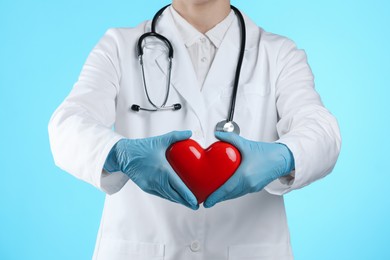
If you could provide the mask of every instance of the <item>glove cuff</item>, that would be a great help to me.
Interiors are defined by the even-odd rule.
[[[112,148],[109,153],[104,164],[103,169],[109,173],[120,171],[120,169],[119,164],[118,164],[116,155],[117,153],[117,144],[122,140],[119,140]]]
[[[281,143],[276,143],[283,146],[283,149],[281,150],[281,154],[284,158],[286,162],[286,166],[285,170],[283,174],[283,176],[290,174],[295,168],[295,162],[294,157],[292,153],[289,148],[285,144]]]

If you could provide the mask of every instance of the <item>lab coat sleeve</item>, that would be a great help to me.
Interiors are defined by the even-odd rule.
[[[320,98],[314,87],[314,78],[311,70],[308,64],[305,52],[296,48],[296,46],[290,39],[285,39],[278,55],[276,63],[277,73],[275,86],[276,104],[278,115],[277,131],[280,138],[274,142],[285,144],[293,154],[295,162],[295,170],[288,176],[284,178],[278,179],[269,184],[266,189],[269,193],[277,195],[282,195],[292,190],[301,188],[327,175],[333,170],[339,154],[341,143],[340,133],[337,121],[333,115],[324,107]]]
[[[124,137],[111,130],[115,120],[116,106],[116,97],[119,90],[120,74],[118,47],[118,35],[114,29],[109,29],[89,55],[83,67],[78,80],[68,96],[53,114],[50,120],[48,129],[51,148],[56,165],[65,171],[93,185],[109,194],[119,191],[124,185],[128,179],[123,173],[118,172],[110,174],[102,170],[104,163],[109,152],[115,143]]]

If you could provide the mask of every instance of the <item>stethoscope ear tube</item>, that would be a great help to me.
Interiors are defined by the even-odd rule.
[[[144,39],[148,37],[155,37],[164,42],[167,47],[168,45],[168,56],[171,60],[173,57],[173,48],[170,42],[167,38],[162,35],[155,32],[148,32],[150,33],[146,33],[141,36],[138,41],[137,48],[138,57],[142,59],[143,53],[144,55],[143,50],[142,44]]]
[[[137,47],[137,51],[138,57],[141,67],[142,77],[145,93],[149,102],[154,108],[143,108],[138,105],[134,104],[129,109],[136,112],[142,111],[140,110],[152,112],[166,110],[172,110],[174,111],[182,109],[180,104],[174,104],[170,106],[165,106],[168,99],[170,87],[171,77],[172,63],[173,55],[174,51],[172,45],[168,39],[162,35],[155,32],[156,23],[159,17],[163,12],[169,5],[167,5],[159,10],[154,17],[152,23],[152,27],[151,32],[144,33],[138,40]],[[166,93],[165,98],[163,102],[160,106],[156,105],[151,99],[149,95],[148,90],[146,83],[144,66],[143,59],[143,53],[144,55],[143,46],[143,41],[148,37],[154,37],[163,42],[168,49],[168,59],[169,63],[168,68],[168,76],[166,88]]]
[[[166,8],[167,8],[172,4],[168,4],[160,9],[155,15],[153,18],[151,28],[151,32],[143,34],[138,41],[138,56],[143,55],[142,43],[145,38],[151,36],[157,37],[158,39],[162,41],[167,45],[169,50],[168,57],[172,59],[173,57],[173,48],[170,42],[167,38],[160,34],[156,33],[156,24],[158,19],[162,14]]]
[[[158,19],[164,11],[167,8],[172,4],[169,4],[163,7],[157,12],[153,18],[151,28],[151,32],[156,32],[156,24]]]
[[[233,91],[232,96],[229,113],[228,117],[226,121],[231,122],[233,122],[233,118],[234,116],[236,99],[238,88],[241,70],[243,60],[245,51],[246,39],[246,28],[244,19],[240,11],[235,7],[231,5],[232,10],[235,12],[239,20],[241,29],[241,41],[240,52],[235,75]]]

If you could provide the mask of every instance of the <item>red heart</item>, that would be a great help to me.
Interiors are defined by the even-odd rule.
[[[240,164],[241,160],[241,155],[237,148],[228,143],[222,142],[215,142],[205,150],[195,141],[191,139],[186,140],[175,143],[168,148],[166,152],[166,156],[168,161],[177,174],[194,194],[200,204],[212,193],[228,180],[234,173]]]

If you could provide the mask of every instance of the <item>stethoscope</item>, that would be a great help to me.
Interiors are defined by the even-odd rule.
[[[167,106],[166,104],[168,99],[170,88],[173,53],[173,49],[172,45],[168,39],[162,35],[156,32],[156,24],[158,19],[166,8],[171,5],[167,5],[160,9],[155,15],[152,21],[151,31],[144,34],[139,38],[137,46],[138,56],[141,68],[143,84],[146,96],[153,108],[144,108],[134,104],[131,106],[131,110],[138,112],[139,110],[152,112],[168,110],[174,110],[172,111],[180,110],[182,106],[178,103]],[[166,86],[166,93],[163,101],[161,105],[157,105],[151,100],[146,83],[143,56],[144,55],[142,44],[146,37],[155,37],[164,43],[168,49],[168,72]],[[229,113],[228,118],[216,124],[216,131],[231,132],[238,134],[240,133],[240,128],[233,120],[234,113],[240,75],[244,55],[246,39],[246,29],[244,19],[240,11],[236,7],[232,6],[231,7],[239,19],[241,31],[241,43],[239,57],[237,65]]]

